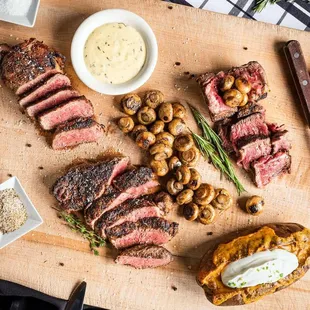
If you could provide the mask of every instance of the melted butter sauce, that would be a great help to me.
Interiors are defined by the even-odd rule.
[[[121,23],[109,23],[96,28],[90,35],[87,40],[84,49],[84,59],[88,70],[96,79],[104,83],[117,84],[125,83],[135,77],[140,71],[144,64],[146,57],[146,48],[145,43],[140,33],[132,27]]]

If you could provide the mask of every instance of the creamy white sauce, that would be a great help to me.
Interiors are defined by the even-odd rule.
[[[259,252],[231,263],[225,268],[221,275],[222,282],[227,286],[233,288],[239,288],[255,286],[260,284],[277,282],[277,281],[293,272],[298,266],[298,259],[296,255],[285,250],[277,249],[276,250]]]
[[[96,28],[90,35],[86,42],[84,49],[84,58],[87,68],[92,75],[101,82],[113,84],[120,84],[128,81],[135,77],[140,71],[144,64],[146,57],[146,48],[145,43],[140,33],[132,27],[121,23],[109,23]]]

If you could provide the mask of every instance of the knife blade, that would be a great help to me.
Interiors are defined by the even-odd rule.
[[[292,41],[287,42],[284,47],[284,51],[295,85],[302,107],[306,119],[310,128],[310,79],[303,53],[299,42],[295,40],[290,40]]]
[[[85,281],[83,281],[74,289],[66,305],[65,310],[82,310],[83,308],[83,303],[87,285]]]

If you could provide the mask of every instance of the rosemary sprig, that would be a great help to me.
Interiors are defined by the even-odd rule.
[[[69,214],[64,211],[58,210],[57,208],[58,214],[64,221],[65,221],[72,231],[78,232],[78,233],[82,234],[83,238],[84,238],[89,241],[90,250],[96,255],[100,255],[97,249],[95,248],[103,247],[106,243],[106,241],[95,233],[96,232],[87,229],[87,228],[78,217],[72,214]]]
[[[252,10],[259,13],[260,12],[266,7],[268,3],[273,4],[274,4],[280,1],[281,0],[256,0],[255,4]]]
[[[202,136],[192,133],[193,138],[198,146],[203,156],[210,159],[212,163],[215,167],[226,175],[228,179],[234,183],[237,189],[239,195],[245,190],[243,186],[238,179],[234,171],[233,167],[227,154],[222,147],[222,142],[219,136],[215,132],[209,125],[207,121],[201,113],[196,109],[190,105],[189,105],[195,119],[198,125],[202,131]]]

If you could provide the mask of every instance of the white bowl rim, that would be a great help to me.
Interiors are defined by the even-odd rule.
[[[139,88],[151,77],[156,65],[158,57],[158,47],[155,35],[151,28],[143,18],[132,12],[122,9],[107,9],[93,14],[83,21],[76,31],[73,38],[71,46],[71,58],[73,67],[80,80],[90,88],[100,93],[108,95],[119,95],[129,93]],[[84,49],[85,43],[91,32],[98,27],[104,24],[116,22],[124,23],[133,27],[141,34],[145,42],[147,50],[147,56],[143,67],[136,77],[127,82],[120,84],[106,84],[101,82],[91,75],[91,74],[88,70],[84,61]]]

